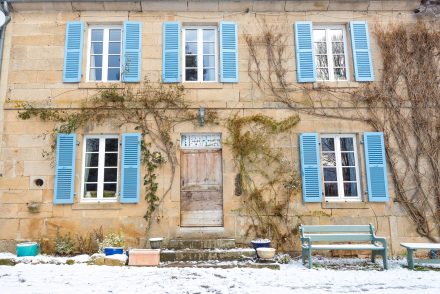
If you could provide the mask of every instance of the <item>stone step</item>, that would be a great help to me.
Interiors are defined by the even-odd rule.
[[[164,268],[175,267],[180,268],[184,268],[188,267],[193,268],[219,268],[223,269],[242,268],[248,268],[261,269],[265,268],[269,269],[278,270],[280,269],[280,264],[272,262],[264,262],[264,263],[248,261],[241,262],[176,262],[162,263],[157,267]]]
[[[171,239],[168,243],[168,249],[174,249],[178,250],[183,249],[227,249],[235,248],[236,244],[235,239],[231,238],[223,238],[219,239]]]
[[[196,262],[201,261],[208,261],[212,260],[225,261],[236,261],[252,259],[256,256],[254,249],[250,248],[236,248],[234,249],[216,249],[212,250],[208,249],[191,249],[173,250],[165,249],[161,250],[160,257],[161,262],[194,261]]]

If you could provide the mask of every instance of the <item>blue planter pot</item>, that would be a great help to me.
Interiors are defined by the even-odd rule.
[[[251,243],[252,247],[256,250],[258,248],[269,248],[271,244],[271,241],[269,240],[264,240],[260,241],[255,240],[251,241]]]
[[[38,246],[36,242],[27,242],[23,243],[20,243],[16,245],[16,249],[17,257],[30,256],[36,256],[38,252]]]
[[[104,250],[104,254],[107,256],[117,254],[123,254],[123,248],[121,247],[105,247]]]

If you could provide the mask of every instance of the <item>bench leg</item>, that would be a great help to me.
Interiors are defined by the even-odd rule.
[[[312,251],[310,247],[308,250],[308,266],[310,270],[312,267],[312,257],[311,253]]]
[[[306,256],[306,249],[304,248],[302,248],[302,262],[304,266],[305,264],[306,260],[305,262]]]
[[[409,249],[408,247],[407,252],[407,256],[408,268],[412,270],[414,269],[413,250],[414,251],[413,249]]]
[[[382,252],[382,253],[383,265],[384,269],[387,270],[388,268],[387,256],[387,252],[386,247]]]
[[[376,254],[375,250],[372,250],[371,257],[371,262],[374,263],[375,263],[376,255]]]

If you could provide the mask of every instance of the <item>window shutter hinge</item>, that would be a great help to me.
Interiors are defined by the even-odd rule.
[[[364,140],[360,140],[360,144],[364,144]]]

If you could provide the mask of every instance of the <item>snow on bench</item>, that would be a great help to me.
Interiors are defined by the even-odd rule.
[[[440,259],[414,259],[413,257],[413,253],[417,250],[440,250],[440,244],[438,243],[401,243],[400,245],[403,247],[407,249],[407,256],[408,268],[410,269],[414,269],[414,264],[417,263],[440,263]]]

